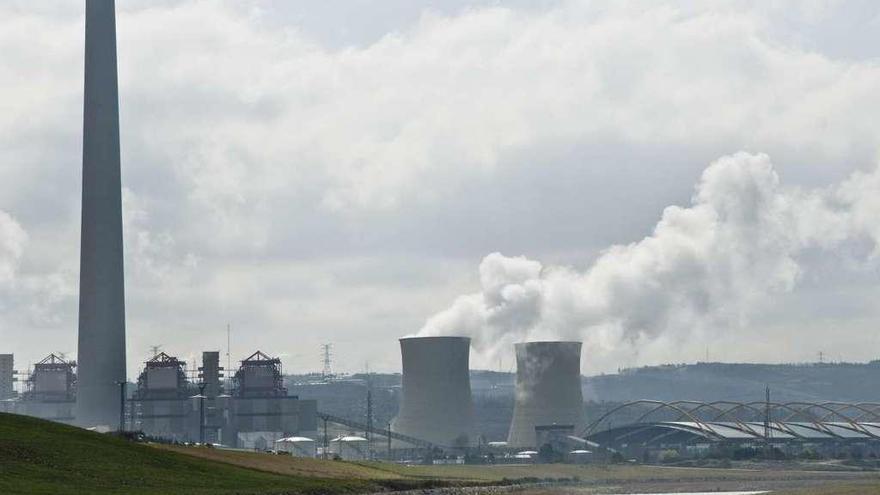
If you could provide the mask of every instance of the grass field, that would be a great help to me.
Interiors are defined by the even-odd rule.
[[[299,476],[313,476],[327,478],[348,478],[368,480],[443,480],[467,484],[522,480],[580,480],[584,481],[607,480],[659,479],[700,479],[717,477],[753,479],[761,473],[723,469],[679,469],[647,466],[543,464],[529,465],[405,465],[377,462],[349,462],[327,461],[240,451],[178,446],[156,445],[157,448],[193,456],[203,459],[280,474]]]
[[[28,417],[0,413],[0,494],[81,494],[85,493],[128,494],[200,494],[347,493],[373,491],[383,488],[381,484],[363,479],[351,479],[296,476],[287,476],[221,463],[129,442],[125,440],[72,427]]]
[[[793,489],[806,490],[804,494],[831,495],[835,491],[810,491],[820,487],[830,490],[842,483],[846,494],[871,493],[871,478],[878,479],[878,473],[865,472],[819,471],[790,466],[778,469],[718,469],[628,465],[497,465],[493,466],[463,465],[410,466],[372,462],[349,463],[296,458],[246,452],[185,447],[169,447],[178,452],[227,463],[275,473],[327,477],[342,476],[363,479],[399,480],[406,481],[439,479],[461,484],[482,483],[495,483],[507,480],[531,481],[566,480],[570,482],[563,487],[522,487],[514,492],[520,495],[529,495],[617,493],[646,493],[686,491],[780,490]],[[785,493],[802,493],[797,490]]]
[[[686,468],[627,465],[528,465],[476,466],[472,465],[412,466],[373,462],[325,461],[267,454],[205,448],[138,444],[114,437],[37,419],[0,413],[0,494],[294,494],[339,494],[462,485],[482,485],[514,480],[525,481],[568,480],[569,485],[562,487],[519,487],[516,492],[522,495],[662,492],[781,489],[784,494],[829,495],[880,494],[880,475],[875,472],[826,472],[796,469],[766,470]]]
[[[155,445],[155,448],[188,455],[211,461],[224,463],[278,474],[307,477],[338,478],[368,480],[393,480],[411,478],[405,474],[401,474],[389,469],[383,469],[381,463],[359,463],[332,461],[242,451],[168,445]]]

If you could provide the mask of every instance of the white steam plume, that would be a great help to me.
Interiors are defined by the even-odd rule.
[[[846,242],[869,240],[876,256],[880,229],[880,169],[870,174],[857,173],[836,187],[818,190],[782,188],[768,156],[739,153],[718,159],[703,172],[689,207],[668,206],[651,234],[638,242],[606,248],[585,272],[559,266],[543,266],[537,261],[494,253],[485,257],[479,267],[481,292],[459,296],[451,306],[428,319],[419,335],[470,335],[475,348],[486,360],[508,354],[513,342],[548,339],[583,340],[585,353],[600,361],[635,354],[638,348],[661,338],[674,341],[743,325],[749,315],[770,301],[769,295],[792,290],[803,272],[797,255],[808,248],[829,249]]]
[[[24,252],[25,243],[27,242],[27,234],[14,218],[4,211],[0,210],[0,286],[7,285],[13,281],[19,262]]]

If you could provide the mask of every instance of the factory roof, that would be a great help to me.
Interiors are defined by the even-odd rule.
[[[855,441],[880,440],[880,425],[854,423],[834,422],[807,423],[775,422],[769,423],[766,430],[763,423],[719,422],[675,422],[633,423],[613,428],[590,435],[591,439],[603,444],[634,443],[647,445],[662,443],[668,444],[730,441],[734,442],[765,441],[797,441],[808,442],[831,441]]]
[[[275,443],[299,443],[314,442],[315,440],[305,437],[295,436],[290,437],[286,437],[275,441]]]
[[[720,401],[711,403],[692,401],[665,402],[641,400],[616,407],[600,417],[584,430],[584,438],[606,445],[627,443],[662,444],[711,442],[773,442],[880,441],[880,403],[804,402],[774,403],[769,401],[741,402]],[[623,410],[639,408],[644,412],[633,421],[630,415],[622,426],[616,418]]]
[[[358,436],[341,436],[332,440],[332,441],[337,442],[366,442],[367,440],[366,438]]]

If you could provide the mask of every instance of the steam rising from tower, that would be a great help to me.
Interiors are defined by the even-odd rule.
[[[581,342],[530,342],[515,344],[517,366],[515,407],[508,437],[508,445],[512,447],[536,447],[535,427],[550,425],[574,425],[576,432],[582,426],[584,413],[580,377]]]
[[[703,357],[705,342],[732,342],[779,326],[749,323],[753,317],[774,309],[779,294],[795,290],[800,282],[821,276],[822,271],[810,273],[819,258],[823,271],[832,266],[864,276],[872,274],[880,251],[880,218],[877,214],[880,195],[880,169],[855,173],[840,184],[818,190],[783,186],[767,154],[738,153],[718,159],[703,171],[689,206],[667,206],[650,234],[637,242],[610,246],[599,253],[593,262],[584,268],[547,264],[520,256],[486,255],[479,267],[480,291],[458,296],[449,307],[428,319],[418,336],[455,334],[471,336],[476,358],[485,363],[496,362],[516,342],[547,340],[578,340],[590,349],[589,372],[615,369],[623,362],[629,364]]]
[[[465,446],[469,443],[473,427],[473,409],[469,373],[469,359],[470,339],[466,337],[447,337],[400,338],[402,358],[402,396],[399,413],[392,424],[392,431],[432,442],[444,446]]]
[[[120,412],[118,381],[126,379],[125,319],[118,98],[114,0],[86,0],[82,202],[77,398],[76,410],[77,423],[84,426],[117,424]]]

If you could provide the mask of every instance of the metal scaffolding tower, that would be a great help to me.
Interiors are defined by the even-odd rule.
[[[332,376],[332,363],[331,359],[332,355],[332,343],[326,343],[321,346],[323,355],[323,361],[322,378],[328,378]]]

